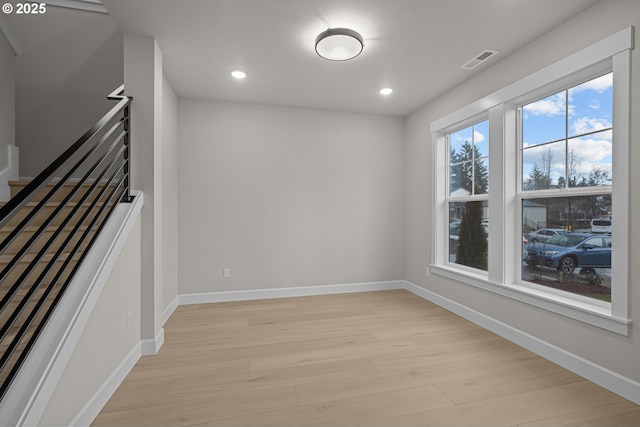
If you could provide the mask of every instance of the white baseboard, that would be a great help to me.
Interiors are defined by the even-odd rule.
[[[94,420],[123,381],[142,355],[142,349],[141,342],[139,342],[122,361],[116,369],[102,385],[85,405],[71,422],[71,426],[89,426]]]
[[[525,348],[589,380],[635,403],[640,405],[640,383],[592,362],[506,324],[442,296],[418,286],[405,280],[405,289],[456,314]]]
[[[179,299],[177,295],[163,311],[162,318],[162,323],[163,327],[164,325],[171,316],[175,310],[177,308]]]
[[[252,290],[229,291],[178,295],[178,305],[187,305],[220,302],[245,301],[251,300],[323,295],[360,292],[400,289],[405,289],[405,281],[386,281],[384,282],[373,282],[314,286]]]
[[[142,356],[149,356],[157,354],[159,350],[162,346],[164,342],[164,330],[162,327],[154,339],[147,339],[141,340],[141,348]]]
[[[5,202],[11,199],[11,190],[9,185],[9,181],[18,179],[19,173],[19,148],[13,145],[7,146],[8,164],[7,168],[0,172],[0,202]]]

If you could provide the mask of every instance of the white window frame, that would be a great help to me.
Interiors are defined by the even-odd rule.
[[[430,269],[432,273],[462,282],[574,319],[627,336],[631,326],[629,296],[629,239],[627,233],[629,222],[629,163],[631,108],[631,53],[633,49],[634,27],[628,27],[551,65],[499,90],[436,121],[431,124],[432,158],[432,204],[434,208],[431,227],[432,240]],[[517,139],[517,109],[523,102],[534,99],[536,95],[553,93],[608,71],[613,71],[613,209],[615,213],[612,228],[615,243],[612,248],[612,286],[611,303],[525,282],[520,279],[521,263],[521,239],[516,237],[522,235],[520,179],[516,179],[521,167],[515,160],[520,156]],[[473,271],[448,262],[448,148],[445,135],[477,121],[489,115],[489,213],[491,228],[489,235],[489,249],[488,272]]]

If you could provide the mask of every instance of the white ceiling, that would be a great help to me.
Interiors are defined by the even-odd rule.
[[[594,0],[103,0],[103,4],[125,33],[155,37],[163,53],[165,74],[178,96],[403,116],[414,111],[426,103],[492,65],[598,1]],[[361,33],[365,40],[364,53],[351,61],[333,62],[322,59],[314,51],[314,38],[325,29],[347,26]],[[462,70],[461,66],[485,49],[496,50],[500,52],[474,70]],[[230,77],[229,70],[240,67],[249,76],[239,82]],[[386,85],[394,88],[393,94],[385,98],[377,91]]]

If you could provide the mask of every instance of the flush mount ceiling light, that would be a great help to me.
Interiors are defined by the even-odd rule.
[[[233,77],[236,79],[242,79],[246,78],[246,73],[240,70],[232,70],[230,73],[232,77]]]
[[[345,28],[332,28],[320,33],[315,40],[315,49],[317,54],[323,58],[334,61],[342,61],[354,58],[362,52],[364,46],[362,36],[357,32],[353,30]]]

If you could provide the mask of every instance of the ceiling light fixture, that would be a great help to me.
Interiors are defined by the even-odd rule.
[[[230,73],[232,77],[236,78],[237,79],[243,79],[247,77],[246,73],[240,70],[232,70]]]
[[[389,87],[387,87],[380,89],[379,92],[382,95],[390,95],[393,91],[393,89]]]
[[[323,58],[334,61],[345,61],[356,57],[362,52],[364,45],[362,36],[357,32],[353,30],[345,28],[330,28],[318,35],[315,41],[315,49],[317,54]]]

